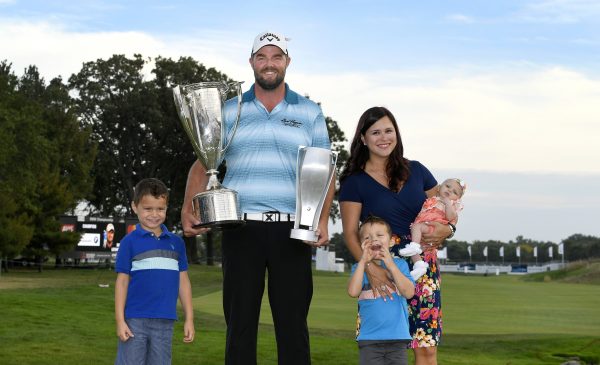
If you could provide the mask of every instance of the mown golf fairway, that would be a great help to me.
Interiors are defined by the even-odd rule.
[[[445,274],[442,281],[444,325],[443,342],[439,349],[439,364],[560,364],[573,355],[590,363],[598,363],[600,356],[600,285],[572,284],[553,282],[526,282],[515,276],[480,276]],[[47,364],[113,364],[116,347],[113,308],[114,274],[107,270],[49,270],[42,273],[16,271],[0,276],[0,309],[2,316],[0,331],[0,363],[8,365]],[[357,364],[357,349],[353,338],[356,315],[356,301],[346,295],[347,274],[315,272],[315,287],[309,319],[313,364]],[[173,364],[223,364],[225,323],[222,316],[220,284],[221,274],[218,268],[192,265],[190,274],[193,286],[197,337],[192,345],[182,344],[181,323],[177,322],[173,350]],[[276,347],[268,301],[265,295],[261,317],[258,351],[259,364],[276,364]],[[104,283],[111,283],[109,288],[98,287]]]

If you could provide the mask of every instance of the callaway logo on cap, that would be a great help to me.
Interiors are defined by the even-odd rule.
[[[260,49],[265,46],[269,45],[273,45],[278,47],[286,54],[288,54],[287,43],[290,39],[278,33],[266,31],[257,35],[254,41],[252,50],[252,54],[256,53]]]

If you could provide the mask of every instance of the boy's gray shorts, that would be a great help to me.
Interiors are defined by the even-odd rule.
[[[388,341],[358,341],[360,365],[408,365],[407,352],[407,347],[410,341],[394,340]]]

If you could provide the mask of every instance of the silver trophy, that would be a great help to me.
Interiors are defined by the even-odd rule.
[[[192,200],[193,214],[202,222],[194,227],[224,228],[244,224],[241,216],[237,192],[222,186],[217,179],[218,172],[217,168],[223,160],[223,156],[234,136],[238,125],[241,109],[241,82],[233,82],[229,83],[223,82],[205,82],[173,87],[173,93],[177,110],[184,129],[191,142],[198,159],[203,163],[209,177],[208,183],[205,191],[195,195]],[[238,98],[237,109],[237,116],[229,136],[225,136],[226,128],[224,114],[224,105],[227,93],[232,88],[236,89]]]
[[[328,149],[313,147],[308,147],[300,146],[298,151],[296,185],[296,206],[294,227],[291,231],[290,238],[317,243],[318,239],[316,232],[323,206],[336,167],[337,154]]]

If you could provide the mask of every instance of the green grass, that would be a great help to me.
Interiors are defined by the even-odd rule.
[[[560,364],[575,355],[589,364],[600,364],[600,285],[580,284],[544,279],[537,281],[526,281],[520,276],[481,276],[445,274],[443,278],[444,333],[438,356],[440,364],[512,364]],[[5,365],[50,364],[113,364],[117,343],[113,317],[114,273],[107,270],[49,270],[42,272],[13,271],[0,277],[0,363]],[[313,364],[357,364],[357,349],[353,339],[357,303],[345,293],[347,274],[315,272],[315,288],[309,320]],[[176,323],[173,352],[173,364],[223,364],[225,325],[221,309],[221,273],[219,268],[192,265],[190,272],[193,289],[197,337],[192,345],[182,344],[182,323]],[[259,364],[276,364],[276,348],[270,312],[265,297],[261,318],[258,352]],[[110,283],[110,288],[100,288],[98,284]]]
[[[565,269],[530,275],[527,275],[524,279],[528,281],[545,281],[543,282],[557,281],[569,283],[600,284],[600,261],[577,261],[579,262],[574,262],[568,265]]]

